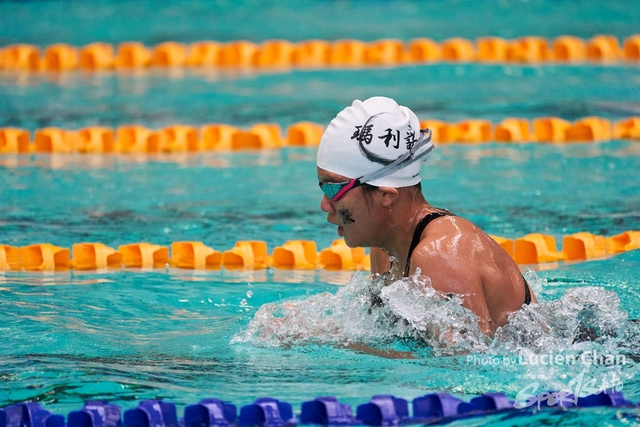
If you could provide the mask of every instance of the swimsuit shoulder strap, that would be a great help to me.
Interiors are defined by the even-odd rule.
[[[411,257],[413,252],[421,240],[421,236],[425,228],[434,220],[443,216],[455,215],[447,210],[442,210],[428,214],[421,219],[417,225],[413,235],[412,241],[409,250],[403,277],[408,277],[409,274]]]
[[[525,297],[524,304],[527,305],[531,304],[531,293],[529,285],[524,276],[525,275],[522,275],[524,284],[525,292]]]

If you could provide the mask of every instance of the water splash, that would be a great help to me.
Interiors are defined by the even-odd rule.
[[[385,286],[381,280],[372,280],[358,272],[335,294],[326,292],[301,300],[264,304],[256,313],[246,328],[232,339],[232,343],[247,343],[259,347],[305,350],[309,348],[343,347],[387,357],[404,357],[408,352],[426,366],[456,365],[456,369],[447,371],[447,381],[467,385],[475,392],[487,391],[480,384],[491,384],[514,397],[526,390],[569,390],[576,394],[616,389],[635,384],[640,366],[640,322],[630,320],[621,307],[617,294],[600,287],[582,286],[568,289],[563,296],[552,301],[544,301],[546,282],[530,270],[524,273],[529,285],[541,299],[540,303],[526,306],[512,314],[508,324],[498,329],[492,338],[485,336],[478,328],[476,316],[462,305],[459,297],[446,298],[432,288],[429,278],[418,274]],[[439,386],[438,377],[422,379],[421,387]],[[614,358],[612,366],[607,358]]]
[[[264,304],[255,314],[245,331],[235,336],[231,342],[245,342],[268,347],[287,347],[314,344],[344,346],[359,344],[380,348],[403,342],[409,348],[428,347],[448,352],[468,351],[477,347],[487,348],[487,338],[479,331],[475,315],[462,307],[460,298],[444,299],[430,286],[429,278],[417,274],[384,287],[382,280],[371,280],[356,272],[347,284],[335,294],[322,293],[303,300]]]
[[[511,315],[509,323],[497,330],[493,338],[486,337],[479,329],[476,316],[462,305],[460,297],[445,297],[432,288],[429,278],[417,272],[414,276],[397,281],[387,286],[380,280],[370,279],[359,273],[354,274],[349,282],[336,293],[322,293],[303,300],[264,304],[256,313],[245,330],[232,339],[233,343],[243,342],[262,347],[280,347],[287,348],[312,344],[346,346],[356,343],[379,348],[397,348],[398,342],[405,350],[416,351],[422,356],[421,349],[428,348],[427,354],[435,355],[491,354],[505,356],[556,353],[582,353],[589,350],[610,354],[626,354],[630,361],[640,358],[640,324],[629,321],[625,312],[621,308],[617,294],[598,287],[577,287],[569,290],[559,299],[526,306]],[[535,294],[543,294],[544,281],[530,269],[524,274]]]

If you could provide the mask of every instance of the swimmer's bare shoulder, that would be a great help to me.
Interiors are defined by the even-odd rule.
[[[420,268],[422,274],[429,277],[434,289],[445,294],[452,293],[460,295],[463,301],[462,305],[475,313],[479,318],[479,326],[486,334],[494,331],[496,326],[492,318],[485,296],[485,284],[489,275],[501,274],[496,258],[501,258],[503,250],[485,233],[471,222],[463,218],[455,216],[446,216],[436,219],[425,231],[411,258],[410,273]]]
[[[490,237],[471,222],[463,218],[455,216],[447,216],[435,219],[424,232],[411,257],[411,273],[418,267],[421,267],[423,272],[431,277],[431,273],[446,272],[450,274],[463,274],[469,280],[473,277],[480,278],[476,272],[481,267],[479,261],[486,257],[488,252],[494,251],[489,241]],[[429,267],[426,271],[424,267]]]

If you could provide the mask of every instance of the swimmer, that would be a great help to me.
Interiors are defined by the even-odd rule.
[[[317,171],[320,187],[324,193],[320,206],[349,247],[369,247],[371,255],[371,274],[388,284],[414,274],[419,269],[421,274],[429,277],[433,288],[444,296],[458,294],[462,300],[462,305],[477,315],[480,330],[488,335],[507,323],[510,314],[537,300],[513,259],[486,233],[469,221],[449,211],[431,206],[423,196],[420,180],[420,165],[434,149],[430,130],[420,130],[419,120],[411,110],[386,97],[373,97],[363,102],[356,100],[333,119],[323,135],[317,153]]]

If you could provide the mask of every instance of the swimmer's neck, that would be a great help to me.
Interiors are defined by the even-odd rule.
[[[393,274],[398,278],[402,277],[404,268],[407,262],[407,258],[414,232],[420,220],[425,216],[438,210],[430,205],[424,198],[420,203],[404,206],[399,202],[391,209],[389,225],[384,236],[380,249],[388,255],[392,259],[396,259],[389,266]]]

